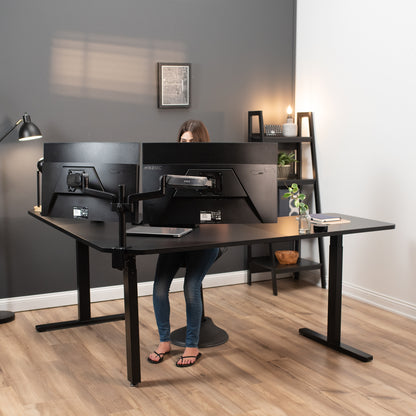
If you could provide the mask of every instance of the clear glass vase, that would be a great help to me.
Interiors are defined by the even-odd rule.
[[[311,227],[311,218],[309,214],[305,213],[306,214],[300,214],[299,217],[299,234],[306,234],[310,233]]]

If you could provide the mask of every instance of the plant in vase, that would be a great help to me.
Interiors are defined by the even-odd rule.
[[[291,168],[292,164],[297,162],[295,152],[279,152],[278,155],[278,159],[277,163],[278,167],[278,177],[282,179],[287,179],[290,173]]]
[[[299,211],[299,234],[305,234],[310,232],[310,226],[311,228],[310,222],[309,209],[308,205],[304,202],[306,198],[305,194],[301,193],[299,186],[295,183],[292,183],[292,185],[288,187],[288,191],[283,196],[283,198],[288,198],[294,200],[294,205]]]

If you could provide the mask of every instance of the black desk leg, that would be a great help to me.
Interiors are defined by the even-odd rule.
[[[78,319],[74,320],[38,325],[36,326],[36,330],[40,332],[94,324],[107,322],[124,319],[124,314],[111,315],[91,318],[90,299],[90,280],[89,257],[89,250],[88,246],[76,240],[76,263],[77,279],[78,301]]]
[[[80,242],[76,241],[76,264],[77,280],[78,302],[78,312],[79,320],[83,321],[91,319],[90,300],[90,278],[89,255],[89,247]]]
[[[139,325],[138,308],[137,277],[136,260],[134,255],[126,255],[124,261],[123,275],[124,287],[125,317],[126,343],[127,367],[128,379],[133,387],[134,386],[141,382],[140,357]]]
[[[342,298],[342,270],[343,258],[342,235],[330,236],[329,277],[328,310],[327,325],[327,337],[307,328],[301,328],[298,332],[302,335],[342,353],[364,362],[372,361],[373,356],[350,346],[344,344],[340,342],[341,334],[341,320]]]

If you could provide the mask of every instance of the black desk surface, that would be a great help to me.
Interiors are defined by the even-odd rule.
[[[127,252],[138,255],[193,250],[222,246],[248,245],[254,243],[267,243],[279,239],[279,241],[291,241],[295,238],[305,239],[337,235],[351,234],[394,229],[395,224],[340,214],[332,214],[351,221],[347,223],[337,224],[329,224],[327,232],[304,234],[298,234],[298,223],[295,216],[279,218],[277,223],[257,224],[209,224],[201,225],[190,233],[180,238],[143,236],[127,236]],[[45,217],[34,211],[29,211],[30,215],[85,244],[102,252],[111,252],[118,247],[118,223],[93,222],[81,220]]]
[[[350,234],[393,229],[394,224],[343,215],[339,215],[350,222],[328,225],[328,232],[305,234],[299,235],[297,217],[280,217],[277,223],[259,224],[216,224],[202,225],[181,238],[140,236],[127,236],[127,249],[122,249],[122,261],[114,254],[121,254],[118,245],[118,223],[101,223],[77,220],[44,217],[30,210],[30,215],[76,240],[81,260],[77,267],[79,298],[79,320],[42,325],[44,330],[60,328],[114,320],[114,316],[90,318],[89,271],[85,247],[91,247],[103,252],[112,253],[117,265],[122,265],[124,286],[126,338],[127,377],[132,386],[141,382],[139,326],[138,312],[136,255],[196,250],[211,247],[245,245],[283,241],[292,241],[297,238],[304,239],[329,236],[331,239],[328,302],[328,313],[327,336],[323,335],[307,328],[300,328],[299,333],[319,343],[363,361],[370,361],[373,356],[342,343],[340,339],[341,331],[342,287],[342,238],[344,234]],[[122,319],[118,315],[115,319]]]

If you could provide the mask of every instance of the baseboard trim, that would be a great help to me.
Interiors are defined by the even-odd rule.
[[[343,286],[343,295],[344,295],[363,302],[397,314],[411,319],[416,321],[416,305],[410,303],[393,297],[384,295],[372,290],[366,289],[356,285],[344,281]]]
[[[0,299],[0,310],[7,310],[15,312],[73,305],[77,305],[77,290],[59,292],[10,298]],[[361,287],[344,281],[343,288],[343,295],[400,315],[416,321],[416,305],[388,296]],[[204,280],[203,285],[205,288],[247,283],[247,270],[233,272],[207,275]],[[91,289],[91,302],[97,302],[114,300],[123,298],[123,285],[117,285]],[[138,283],[138,296],[147,296],[152,295],[153,281]],[[171,288],[171,292],[175,292],[182,291],[184,278],[175,278],[172,283]],[[257,273],[252,275],[252,282],[270,280],[270,273]]]
[[[15,312],[73,305],[77,304],[77,290],[70,290],[72,291],[59,292],[10,298],[0,299],[0,310],[7,310]],[[207,275],[202,283],[204,288],[215,287],[246,283],[247,281],[247,270],[233,272]],[[94,288],[90,290],[91,302],[97,302],[122,299],[124,291],[122,285]],[[138,296],[147,296],[152,294],[153,285],[153,281],[138,283]],[[183,291],[183,283],[184,277],[174,279],[172,283],[171,288],[171,292]],[[270,273],[258,273],[252,275],[252,282],[270,279]]]

